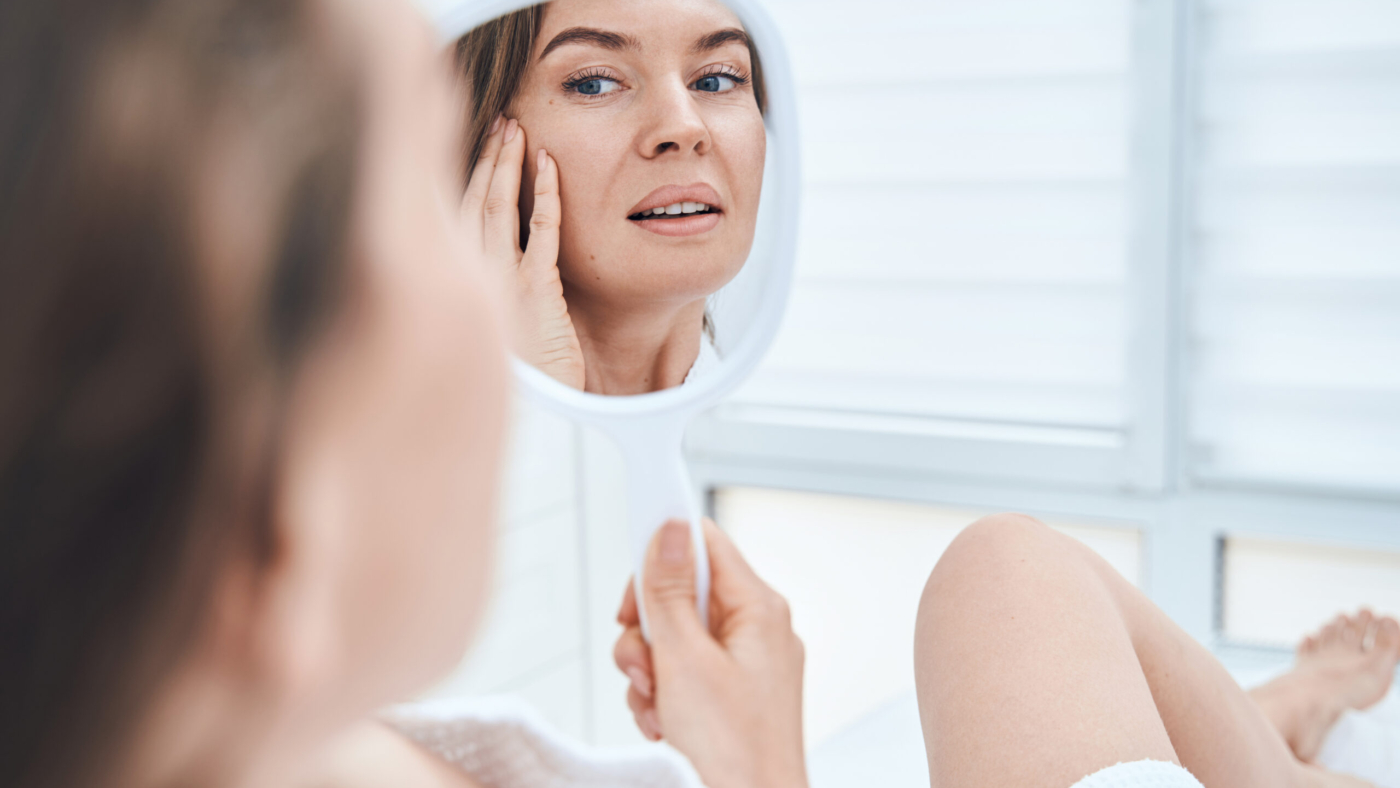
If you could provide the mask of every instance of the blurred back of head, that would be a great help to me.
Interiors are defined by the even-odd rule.
[[[0,7],[0,772],[8,786],[79,785],[105,780],[147,695],[196,639],[217,566],[237,555],[256,561],[269,551],[267,465],[274,460],[278,401],[300,351],[332,308],[343,276],[359,122],[356,83],[320,6],[304,0],[6,0]]]

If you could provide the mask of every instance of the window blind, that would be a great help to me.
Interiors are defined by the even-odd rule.
[[[1130,10],[1126,0],[930,0],[868,0],[854,14],[845,0],[766,0],[789,45],[800,93],[806,186],[794,290],[781,332],[764,364],[734,399],[744,403],[864,413],[1026,424],[1121,428],[1125,418],[1125,282]]]
[[[1257,484],[1400,493],[1400,4],[1392,0],[1206,0],[1199,19],[1198,104],[1193,132],[1193,190],[1189,471],[1199,481],[1218,484]]]

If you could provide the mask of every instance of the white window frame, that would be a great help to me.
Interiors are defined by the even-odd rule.
[[[1236,534],[1305,543],[1400,551],[1400,497],[1209,485],[1190,478],[1186,463],[1190,353],[1187,318],[1193,271],[1191,183],[1198,0],[1134,0],[1132,14],[1129,228],[1127,426],[1124,430],[1061,428],[843,414],[728,403],[695,420],[686,443],[694,480],[703,492],[726,486],[759,486],[1028,513],[1135,526],[1143,537],[1144,586],[1149,596],[1191,634],[1212,646],[1231,646],[1220,634],[1221,586],[1218,576],[1223,539]]]

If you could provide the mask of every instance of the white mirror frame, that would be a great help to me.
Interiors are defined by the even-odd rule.
[[[761,285],[756,315],[741,340],[713,371],[690,384],[658,392],[629,396],[606,396],[580,391],[557,381],[517,358],[511,359],[520,388],[529,400],[609,434],[621,448],[627,468],[628,514],[639,606],[641,570],[652,534],[670,518],[690,521],[697,573],[697,597],[701,621],[707,621],[709,570],[701,523],[702,514],[682,454],[683,433],[692,416],[710,406],[739,385],[759,363],[777,331],[786,306],[795,255],[801,185],[799,138],[794,84],[786,51],[775,24],[755,0],[721,0],[739,16],[761,57],[766,93],[765,124],[769,141],[766,167],[773,176],[764,183],[763,201],[770,205],[771,258],[763,261],[769,267]],[[443,39],[450,43],[478,25],[534,3],[523,0],[422,0]]]

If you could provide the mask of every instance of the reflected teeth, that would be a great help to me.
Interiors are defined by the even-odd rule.
[[[713,210],[708,204],[686,201],[671,204],[671,205],[653,208],[649,212],[645,211],[639,215],[645,215],[649,213],[653,215],[675,215],[688,214],[700,212],[707,212]]]

